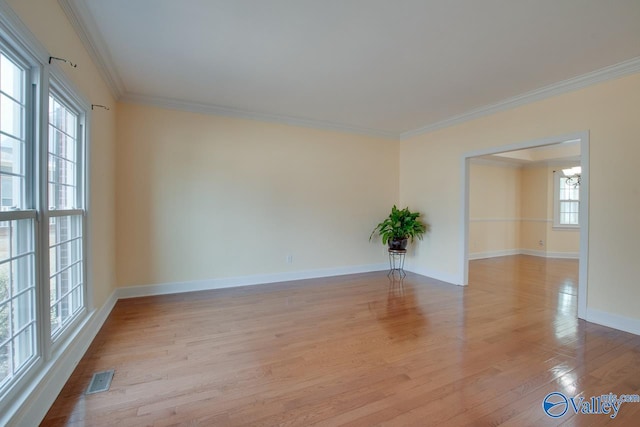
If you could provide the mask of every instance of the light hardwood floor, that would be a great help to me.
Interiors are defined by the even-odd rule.
[[[555,421],[542,411],[542,399],[550,392],[559,391],[571,396],[597,396],[611,392],[619,395],[640,393],[640,337],[576,319],[577,261],[518,256],[473,261],[470,270],[470,286],[462,288],[409,273],[402,283],[389,281],[385,272],[119,301],[105,324],[46,417],[44,425],[200,426],[347,425],[441,426],[484,425],[640,425],[640,403],[624,403],[613,421],[605,415],[573,415],[571,411]],[[93,372],[115,368],[113,383],[109,392],[83,395]]]

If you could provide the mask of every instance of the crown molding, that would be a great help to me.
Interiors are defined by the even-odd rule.
[[[96,23],[85,3],[79,0],[57,0],[93,60],[116,100],[133,103],[139,103],[174,109],[207,114],[212,114],[329,130],[359,134],[389,139],[404,140],[475,119],[576,90],[609,80],[640,72],[640,56],[604,68],[530,91],[516,96],[429,124],[416,129],[398,133],[384,130],[364,128],[342,124],[273,114],[248,111],[210,104],[205,104],[167,98],[142,95],[127,92],[106,44],[98,32]]]
[[[400,133],[400,139],[403,140],[440,129],[463,123],[471,120],[503,111],[534,102],[569,92],[593,85],[602,82],[640,72],[640,57],[636,57],[629,60],[559,82],[492,104],[475,109],[416,129]]]
[[[113,96],[117,100],[124,94],[125,88],[108,48],[99,32],[97,24],[84,2],[73,0],[58,0],[58,3],[87,51],[94,62]]]
[[[352,126],[344,124],[305,119],[288,116],[255,112],[213,105],[166,98],[127,93],[121,95],[119,100],[124,102],[145,104],[165,108],[192,112],[279,123],[297,126],[351,133],[396,140],[405,140],[409,138],[466,122],[475,119],[576,90],[609,80],[640,72],[640,56],[629,60],[538,89],[486,106],[410,131],[400,133]]]
[[[209,104],[199,103],[168,98],[126,93],[118,101],[129,103],[150,105],[162,108],[205,114],[210,114],[229,117],[276,123],[317,129],[351,133],[380,138],[398,140],[398,134],[394,132],[390,132],[382,130],[357,127],[344,124],[273,114],[248,111]]]

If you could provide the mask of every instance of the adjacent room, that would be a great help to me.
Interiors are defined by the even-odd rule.
[[[487,2],[472,1],[98,0],[0,0],[0,426],[32,426],[441,425],[633,425],[640,416],[640,248],[640,186],[633,172],[640,153],[640,2],[591,0]]]

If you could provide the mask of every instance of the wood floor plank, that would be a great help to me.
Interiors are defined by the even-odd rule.
[[[554,421],[542,411],[542,399],[553,390],[572,396],[640,393],[640,337],[576,319],[578,263],[574,260],[557,260],[523,256],[512,256],[470,262],[470,286],[462,288],[410,273],[402,282],[389,280],[384,272],[125,300],[120,300],[43,421],[44,426],[212,426],[263,425],[308,426],[515,425],[633,425],[640,415],[640,403],[623,403],[617,423],[603,415],[567,414]],[[93,372],[116,369],[110,391],[85,396],[84,392]]]

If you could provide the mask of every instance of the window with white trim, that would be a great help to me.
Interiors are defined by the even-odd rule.
[[[31,141],[27,139],[27,120],[31,107],[28,103],[28,81],[29,67],[8,49],[1,46],[0,52],[0,197],[2,204],[0,215],[0,390],[10,384],[14,378],[21,374],[37,356],[36,289],[36,261],[35,242],[36,212],[33,208],[31,194],[34,183],[33,174],[27,173],[29,165],[28,156]]]
[[[51,336],[56,337],[84,307],[84,282],[83,225],[84,203],[82,195],[83,167],[83,146],[82,142],[83,128],[81,113],[72,107],[62,96],[52,89],[49,96],[47,183],[47,208],[48,226],[50,318],[51,322]]]
[[[580,182],[577,178],[570,179],[561,171],[554,171],[554,227],[559,228],[579,228],[580,192]]]
[[[25,385],[44,369],[46,363],[61,353],[87,313],[86,256],[86,123],[89,106],[59,72],[50,67],[43,58],[17,42],[0,27],[0,417]]]

